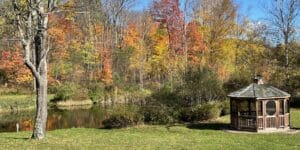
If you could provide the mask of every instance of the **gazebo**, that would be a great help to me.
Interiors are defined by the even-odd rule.
[[[244,130],[260,132],[267,131],[279,131],[286,130],[290,128],[290,123],[289,102],[290,94],[289,94],[270,85],[264,84],[261,77],[256,77],[253,83],[248,86],[237,91],[233,92],[228,95],[230,99],[231,126],[235,129],[240,130]]]

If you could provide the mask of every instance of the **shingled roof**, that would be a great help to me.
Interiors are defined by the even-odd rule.
[[[281,90],[270,85],[253,83],[248,86],[237,91],[233,92],[228,95],[229,97],[238,98],[249,98],[266,99],[279,98],[283,98],[290,97],[290,94]]]

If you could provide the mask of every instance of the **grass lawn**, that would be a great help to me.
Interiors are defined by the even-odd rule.
[[[3,112],[11,112],[11,109],[15,109],[20,111],[21,110],[30,110],[35,108],[36,103],[35,96],[33,95],[1,95],[0,98],[0,113]],[[49,95],[48,98],[48,100],[52,98],[53,96],[54,95]]]
[[[45,140],[39,141],[28,139],[32,132],[8,133],[0,133],[0,141],[1,149],[83,149],[198,149],[277,149],[300,149],[300,133],[296,134],[286,134],[282,133],[262,134],[228,133],[219,129],[228,123],[229,117],[226,116],[220,119],[219,118],[220,123],[201,125],[190,127],[180,125],[172,127],[168,130],[165,126],[151,126],[147,125],[133,128],[108,130],[104,129],[92,129],[78,128],[49,131]],[[292,118],[291,122],[294,127],[300,127],[300,109],[292,109],[291,112]]]

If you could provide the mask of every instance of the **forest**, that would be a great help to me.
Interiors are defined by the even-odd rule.
[[[81,101],[90,100],[94,103],[109,104],[138,104],[146,107],[142,110],[144,120],[162,123],[176,122],[174,118],[178,118],[182,121],[207,120],[217,116],[229,113],[228,94],[252,83],[255,76],[261,76],[265,82],[283,90],[291,94],[294,101],[300,96],[300,56],[299,15],[300,5],[298,0],[268,0],[260,7],[266,14],[262,20],[254,20],[240,7],[241,3],[231,0],[152,0],[147,7],[141,9],[140,0],[48,0],[55,3],[48,7],[47,21],[48,25],[46,29],[29,28],[29,22],[38,27],[43,27],[35,17],[46,19],[40,11],[35,9],[35,2],[39,5],[40,0],[0,0],[0,95],[15,94],[33,94],[43,87],[43,82],[47,81],[46,92],[54,95],[51,101],[55,102],[68,100]],[[41,50],[40,46],[47,47],[43,55],[36,50],[26,54],[26,46]],[[29,67],[37,67],[37,71]],[[42,39],[44,33],[48,36]],[[46,73],[40,68],[46,68]],[[42,73],[45,73],[45,81]]]
[[[298,7],[295,3],[295,8],[284,7],[283,14],[279,11],[281,7],[279,3],[275,3],[268,10],[270,14],[265,22],[253,22],[243,14],[239,14],[239,6],[231,0],[217,0],[212,2],[208,0],[197,1],[189,0],[182,2],[175,0],[156,0],[149,7],[142,11],[135,11],[131,9],[138,1],[132,0],[109,1],[104,0],[100,1],[68,0],[60,5],[57,11],[49,16],[49,37],[50,47],[48,59],[49,68],[48,77],[49,91],[54,92],[59,88],[68,88],[81,90],[79,97],[89,97],[96,101],[108,99],[117,101],[123,97],[130,99],[142,98],[158,92],[175,93],[180,94],[190,101],[205,102],[215,100],[222,100],[227,93],[250,83],[255,75],[261,75],[266,82],[281,88],[294,94],[299,93],[300,75],[299,66],[300,62],[299,37],[297,30]],[[19,42],[10,1],[1,1],[1,34],[0,77],[2,85],[20,89],[16,92],[31,92],[34,88],[34,80],[29,69],[23,63],[22,47]],[[290,19],[286,18],[287,15],[292,15]]]

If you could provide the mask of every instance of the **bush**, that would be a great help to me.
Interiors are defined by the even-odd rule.
[[[159,105],[163,105],[167,107],[182,107],[180,106],[184,103],[182,101],[177,94],[177,92],[172,91],[170,86],[169,85],[165,85],[165,86],[158,91],[157,91],[151,95],[151,102],[157,103],[159,104],[154,104],[158,107],[163,107]]]
[[[103,127],[109,129],[116,128],[120,128],[132,126],[136,125],[142,122],[143,121],[143,117],[140,113],[139,115],[139,108],[133,105],[129,106],[116,106],[111,110],[108,112],[109,116],[108,118],[102,121]]]
[[[220,116],[220,113],[221,111],[218,104],[217,103],[213,104],[208,104],[210,103],[202,105],[199,107],[195,107],[197,108],[196,110],[196,114],[198,114],[197,119],[202,120],[207,120],[216,118]]]
[[[207,68],[196,68],[198,69],[194,69],[188,70],[188,71],[184,77],[184,83],[182,87],[177,90],[178,95],[181,99],[182,100],[186,102],[187,103],[183,106],[192,106],[196,104],[209,102],[225,98],[225,93],[222,86],[222,83],[218,78],[217,74],[213,71]]]
[[[181,121],[190,122],[197,121],[201,121],[208,120],[216,118],[220,116],[220,112],[221,112],[219,104],[215,103],[211,104],[212,103],[208,103],[206,104],[198,105],[193,107],[185,108],[183,108],[180,112],[179,118]]]
[[[78,85],[77,85],[73,83],[68,83],[66,84],[60,85],[56,87],[54,87],[54,90],[53,88],[55,94],[54,99],[53,97],[52,101],[56,101],[65,100],[71,99],[76,97],[77,100],[80,96],[77,95],[82,94],[84,93],[80,92],[79,93],[78,87],[79,89]]]
[[[103,119],[102,125],[103,123],[104,128],[110,129],[115,128],[120,128],[132,126],[134,125],[134,121],[130,118],[128,116],[119,114],[115,114],[104,120]]]
[[[220,106],[221,108],[221,116],[227,115],[230,114],[230,102],[231,101],[227,100],[223,102],[222,102]]]
[[[105,96],[105,85],[104,85],[100,83],[98,83],[90,85],[88,91],[88,95],[91,100],[95,102],[98,101],[102,100]]]
[[[157,124],[166,124],[171,122],[174,121],[175,115],[176,117],[176,112],[170,108],[165,107],[161,106],[146,106],[141,109],[141,113],[143,114],[144,118],[144,122],[148,123]]]

